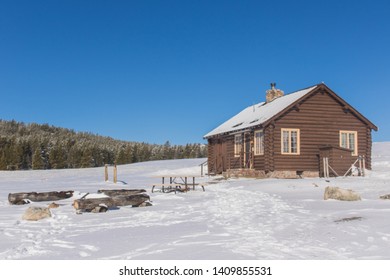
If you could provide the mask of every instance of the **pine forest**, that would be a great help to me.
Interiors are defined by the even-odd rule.
[[[85,132],[75,132],[74,130],[56,127],[45,124],[38,124],[34,123],[28,124],[21,122],[0,120],[0,170],[56,169],[98,167],[107,164],[125,164],[139,162],[143,161],[207,157],[207,145],[201,144],[171,145],[168,141],[163,145],[122,141]]]

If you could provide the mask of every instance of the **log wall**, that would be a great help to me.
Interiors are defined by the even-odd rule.
[[[273,144],[274,152],[274,170],[319,171],[319,147],[326,145],[339,146],[340,136],[340,130],[357,131],[358,135],[358,155],[364,155],[367,159],[367,168],[371,169],[371,162],[370,158],[371,148],[371,130],[360,120],[349,111],[344,109],[342,105],[326,92],[313,94],[301,104],[288,112],[275,121],[274,138]],[[281,128],[295,128],[300,129],[300,155],[281,155]]]
[[[328,93],[326,89],[322,88],[316,93],[311,94],[287,112],[276,118],[264,128],[264,144],[265,148],[264,155],[253,156],[251,164],[251,167],[257,170],[264,170],[265,172],[284,171],[303,171],[316,172],[320,171],[320,147],[327,146],[332,146],[339,147],[340,135],[340,130],[351,131],[357,131],[358,137],[358,155],[364,156],[366,160],[366,168],[371,170],[371,149],[372,145],[371,128],[356,116],[330,93]],[[237,158],[234,154],[234,134],[222,135],[208,139],[208,155],[209,172],[219,174],[229,169],[239,169],[245,167],[245,157],[244,152],[245,138],[243,133],[243,143],[241,155]],[[286,155],[281,153],[281,128],[290,129],[300,129],[300,155]],[[259,129],[258,127],[253,127],[250,135],[247,139],[251,142],[253,148],[254,136],[254,130]],[[358,156],[351,156],[350,160],[355,161]]]

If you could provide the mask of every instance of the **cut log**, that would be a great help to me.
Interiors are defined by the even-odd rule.
[[[146,192],[146,190],[142,189],[101,189],[97,191],[99,192],[97,193],[102,193],[108,196],[112,197],[114,196],[125,195],[125,196],[138,194]]]
[[[143,194],[128,195],[124,195],[109,197],[100,198],[82,199],[78,199],[74,201],[73,205],[75,209],[79,211],[90,212],[95,209],[103,206],[108,209],[113,208],[120,206],[137,206],[141,204],[146,201],[150,200],[150,198],[147,194],[141,193]]]
[[[59,192],[44,192],[40,193],[34,192],[12,193],[11,192],[8,196],[8,201],[12,204],[26,204],[26,201],[29,200],[34,202],[47,201],[55,201],[69,198],[73,196],[73,191],[61,191]]]

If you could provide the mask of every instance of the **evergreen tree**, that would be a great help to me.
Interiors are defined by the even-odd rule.
[[[45,166],[44,159],[42,156],[42,150],[41,152],[40,148],[37,148],[34,153],[32,159],[32,169],[36,170],[43,169],[44,169]]]
[[[60,143],[56,143],[54,147],[52,147],[50,152],[49,159],[50,167],[54,169],[62,169],[66,167],[67,165],[66,158],[66,154],[62,147]]]
[[[87,147],[87,148],[83,150],[80,165],[81,163],[80,167],[85,168],[93,167],[93,156],[92,149],[91,147]]]
[[[27,124],[14,121],[6,121],[0,120],[0,170],[29,169],[70,168],[90,167],[101,166],[105,164],[113,164],[115,160],[119,164],[123,164],[142,161],[196,157],[205,157],[207,154],[207,146],[198,144],[189,144],[185,146],[177,145],[172,146],[170,142],[166,141],[164,145],[119,141],[108,137],[104,137],[85,132],[77,133],[73,130],[65,129],[52,126],[45,124],[41,125],[33,123]]]
[[[116,157],[116,163],[119,164],[124,164],[128,163],[126,155],[125,150],[123,147],[122,149],[120,149]]]

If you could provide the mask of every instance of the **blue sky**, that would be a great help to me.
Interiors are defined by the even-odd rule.
[[[271,81],[287,93],[316,84],[322,81],[379,127],[379,132],[373,132],[373,141],[390,141],[390,88],[390,1],[342,1],[338,0],[316,1],[210,1],[167,0],[161,1],[142,0],[136,1],[36,1],[0,0],[0,119],[42,123],[91,132],[124,140],[163,143],[168,140],[174,144],[204,142],[202,136],[233,115],[250,105],[263,101]]]

